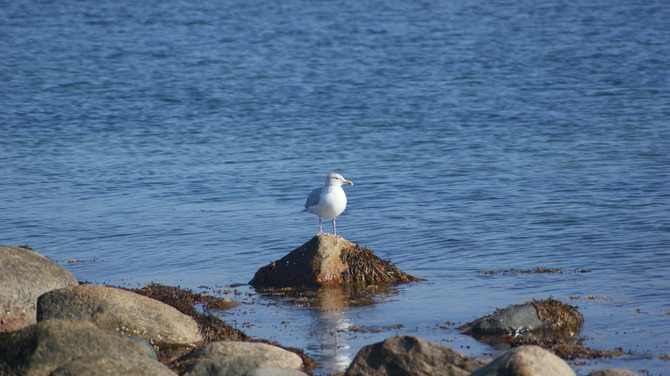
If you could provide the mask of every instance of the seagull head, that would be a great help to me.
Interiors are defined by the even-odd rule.
[[[353,181],[347,180],[341,175],[336,173],[332,173],[328,175],[327,176],[325,182],[326,187],[327,186],[341,186],[344,185],[342,184],[353,185]]]

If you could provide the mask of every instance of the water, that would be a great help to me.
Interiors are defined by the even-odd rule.
[[[318,297],[314,307],[256,294],[247,287],[237,287],[237,299],[250,303],[221,316],[249,334],[303,349],[322,363],[320,375],[344,369],[360,347],[396,334],[413,334],[475,356],[494,356],[500,351],[466,337],[453,327],[506,306],[550,296],[577,306],[587,319],[581,334],[589,347],[608,350],[621,346],[635,355],[573,365],[580,375],[599,368],[620,367],[654,375],[667,374],[668,362],[659,358],[670,351],[670,75],[670,8],[666,1],[472,1],[466,2],[330,1],[163,1],[157,4],[124,1],[80,2],[15,1],[0,6],[0,133],[0,244],[28,245],[70,269],[80,281],[135,287],[152,281],[189,288],[225,286],[249,281],[257,269],[305,242],[319,230],[316,217],[300,212],[306,195],[334,170],[356,183],[347,189],[350,204],[337,223],[340,234],[428,282],[402,286],[375,297],[377,304],[362,307],[348,306],[335,291]],[[527,269],[536,267],[564,268],[564,274],[482,274],[483,270]],[[380,333],[348,331],[348,327],[382,328]]]

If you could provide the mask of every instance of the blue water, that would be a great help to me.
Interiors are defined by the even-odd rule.
[[[670,363],[659,358],[670,353],[670,20],[668,1],[394,1],[162,1],[155,4],[121,0],[89,2],[65,1],[16,1],[0,5],[0,244],[28,245],[70,269],[80,281],[135,287],[152,281],[195,289],[248,282],[257,269],[299,246],[319,230],[316,216],[300,212],[307,194],[333,170],[356,183],[348,188],[349,208],[338,220],[339,233],[428,282],[402,286],[376,297],[377,305],[350,307],[339,296],[324,294],[314,308],[269,298],[241,285],[233,297],[248,303],[221,316],[249,334],[303,349],[322,363],[320,375],[343,370],[360,347],[398,333],[417,335],[475,356],[494,356],[500,351],[461,335],[454,327],[508,305],[550,296],[577,306],[587,319],[581,334],[591,348],[632,350],[634,355],[573,365],[580,375],[599,368],[620,367],[653,375],[668,374]],[[564,268],[564,274],[482,274],[484,270],[527,269],[537,267]],[[397,323],[405,327],[374,333],[351,332],[351,326],[384,328]]]

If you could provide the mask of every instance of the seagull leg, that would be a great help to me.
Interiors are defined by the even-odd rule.
[[[319,231],[320,235],[321,234],[323,233],[322,224],[322,219],[319,215],[318,219],[319,218],[320,233]]]
[[[336,235],[336,218],[334,217],[332,221],[333,221],[333,235]]]

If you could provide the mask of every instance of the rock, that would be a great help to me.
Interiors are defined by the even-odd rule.
[[[594,371],[588,374],[587,376],[640,376],[636,373],[628,370],[622,369],[603,369],[605,370],[600,370]]]
[[[506,352],[496,358],[488,364],[474,372],[469,376],[575,376],[574,371],[561,359],[552,353],[539,347],[535,346],[525,345]]]
[[[465,376],[486,364],[486,360],[466,356],[448,347],[426,341],[414,336],[401,335],[389,338],[381,342],[363,347],[358,353],[346,372],[344,376],[391,375],[409,375]]]
[[[210,343],[185,356],[195,361],[184,375],[189,376],[234,376],[241,375],[255,368],[268,366],[273,367],[289,368],[297,370],[303,367],[302,359],[296,354],[278,347],[262,343],[254,342],[223,341]]]
[[[130,376],[175,376],[176,374],[164,365],[153,359],[142,356],[117,353],[105,354],[98,353],[91,356],[76,359],[61,366],[49,374],[49,376],[78,376],[82,375],[91,376],[115,376],[119,375]]]
[[[347,283],[377,284],[382,283],[403,283],[422,280],[406,273],[386,261],[375,256],[373,251],[359,246],[340,237],[329,234],[322,234],[316,236],[281,259],[259,269],[249,284],[255,287],[277,287],[318,286]]]
[[[578,332],[583,322],[583,316],[572,306],[550,298],[542,300],[536,300],[498,310],[488,316],[480,318],[458,329],[467,329],[468,334],[479,335],[515,334],[542,329],[557,331],[570,331],[574,333]]]
[[[71,273],[51,260],[28,248],[22,247],[16,247],[0,245],[0,332],[17,330],[36,323],[36,302],[38,297],[44,293],[54,289],[77,285],[77,280]]]
[[[101,328],[120,331],[125,334],[129,334],[143,338],[153,343],[163,342],[167,343],[188,344],[201,341],[203,339],[199,332],[198,326],[194,320],[171,306],[141,295],[122,289],[104,286],[86,285],[79,285],[51,291],[39,297],[37,307],[37,317],[38,321],[56,318],[65,318],[89,321]]]
[[[259,367],[249,370],[241,376],[308,376],[306,373],[296,370],[290,368],[270,367]]]
[[[118,333],[101,329],[88,322],[56,319],[41,322],[13,332],[0,334],[0,375],[47,375],[51,372],[72,363],[74,359],[114,357],[118,358],[133,357],[143,357],[150,361],[157,362],[149,357],[150,355],[145,347],[130,339]],[[125,374],[125,372],[120,372],[116,374]]]

